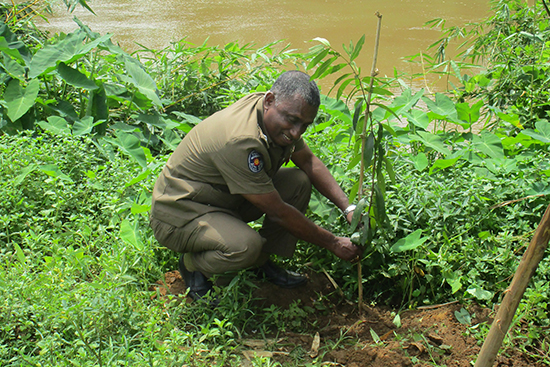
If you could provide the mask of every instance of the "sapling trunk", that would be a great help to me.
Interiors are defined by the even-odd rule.
[[[366,100],[366,108],[363,126],[361,136],[362,141],[361,150],[361,162],[359,179],[358,200],[360,200],[364,194],[363,189],[363,180],[365,168],[364,154],[367,138],[366,131],[370,114],[370,105],[374,80],[378,72],[376,66],[380,35],[382,15],[378,12],[375,13],[378,19],[372,68],[371,69],[371,76],[370,83]],[[362,313],[363,307],[363,297],[362,274],[362,265],[360,260],[357,265],[358,275],[358,304],[359,312]],[[370,216],[370,209],[372,205],[374,188],[371,188],[371,194],[370,203],[368,211],[368,215]],[[377,171],[373,168],[372,179],[372,184],[374,184],[374,179]],[[370,227],[370,217],[366,225]],[[372,162],[377,162],[376,157]]]

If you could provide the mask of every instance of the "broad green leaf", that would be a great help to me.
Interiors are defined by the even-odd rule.
[[[124,153],[132,157],[137,161],[140,166],[144,168],[147,166],[147,162],[143,148],[140,144],[140,140],[135,135],[119,132],[116,137],[116,139],[108,138],[103,139],[107,141],[114,145],[119,147]]]
[[[456,162],[461,158],[455,157],[457,158],[447,159],[440,159],[436,160],[430,169],[430,174],[431,174],[440,170],[442,170],[452,166],[456,164]]]
[[[399,240],[389,249],[393,252],[402,252],[415,249],[423,244],[429,237],[421,237],[422,231],[421,229],[417,229],[416,231],[403,238]]]
[[[73,128],[73,135],[75,136],[79,136],[86,135],[91,133],[94,126],[98,125],[104,122],[104,120],[98,120],[98,121],[94,123],[94,118],[91,116],[87,116],[80,120],[78,120],[74,123]]]
[[[522,134],[524,134],[531,137],[544,143],[550,143],[550,123],[546,120],[540,120],[535,123],[536,131],[536,132],[530,129],[526,129],[522,131]]]
[[[497,112],[498,118],[499,116],[502,120],[507,122],[513,125],[518,128],[523,129],[523,127],[520,122],[520,119],[518,114],[510,113]]]
[[[121,222],[120,228],[119,235],[123,242],[133,247],[138,250],[143,250],[144,246],[139,235],[137,227],[131,225],[128,219],[126,219]]]
[[[467,102],[461,103],[456,103],[456,107],[458,119],[465,121],[469,125],[478,121],[480,116],[480,110],[484,102],[481,100],[476,103],[470,107]]]
[[[474,134],[473,138],[473,142],[475,147],[482,152],[488,156],[495,159],[504,159],[504,154],[500,138],[492,133],[486,131],[482,131],[479,136]]]
[[[427,157],[424,153],[420,152],[415,156],[412,157],[413,165],[414,163],[415,168],[420,172],[427,168],[428,164],[429,164],[428,161]]]
[[[82,88],[88,90],[94,90],[99,88],[97,84],[93,81],[89,79],[82,73],[76,69],[74,69],[62,62],[60,62],[57,67],[57,70],[60,76],[69,84],[73,86],[78,88]]]
[[[125,187],[128,187],[133,185],[147,178],[151,174],[151,170],[150,169],[146,169],[141,173],[125,184]]]
[[[17,79],[21,81],[25,81],[25,68],[14,60],[4,55],[3,61],[4,61],[2,66],[3,66],[6,72],[13,78]]]
[[[363,159],[364,167],[366,168],[370,167],[372,160],[374,152],[375,141],[374,134],[371,132],[367,138],[365,144],[365,148],[363,152]]]
[[[145,205],[147,204],[139,205],[141,204],[132,203],[131,212],[133,214],[140,214],[146,212],[147,212],[151,209],[151,205]]]
[[[44,165],[40,166],[40,170],[44,173],[51,177],[58,178],[65,181],[69,182],[73,182],[73,181],[70,177],[65,174],[54,164],[50,164],[48,165]]]
[[[35,164],[31,164],[23,169],[22,170],[20,174],[16,177],[14,181],[14,185],[18,186],[19,185],[23,182],[28,175],[38,168],[39,167]]]
[[[18,80],[14,79],[11,80],[6,89],[4,95],[8,112],[8,117],[13,121],[17,120],[30,110],[30,108],[34,105],[39,92],[40,81],[36,79],[32,79],[28,84],[26,88],[22,88]]]
[[[425,130],[427,129],[430,123],[430,120],[427,113],[423,111],[414,109],[409,113],[403,113],[403,114],[407,119],[412,124]]]
[[[405,89],[401,95],[394,98],[393,102],[388,106],[391,108],[398,114],[405,112],[408,112],[411,108],[415,106],[422,96],[424,92],[424,89],[421,89],[413,96],[410,88]],[[412,112],[417,111],[413,110]]]
[[[365,39],[365,35],[363,35],[358,41],[354,48],[352,53],[350,56],[350,62],[356,59],[360,52],[363,46]]]
[[[139,114],[137,120],[141,121],[163,130],[169,130],[180,127],[180,123],[171,120],[155,112],[156,113],[150,114]]]
[[[467,289],[467,292],[476,298],[480,300],[484,300],[487,301],[492,299],[494,294],[493,292],[487,291],[485,290],[479,286],[474,286],[471,288]]]
[[[429,147],[445,155],[449,155],[450,151],[446,148],[442,139],[440,136],[424,131],[417,131],[417,135],[411,135],[411,141],[420,141]]]
[[[84,43],[87,36],[84,31],[78,30],[69,34],[61,41],[52,45],[48,45],[38,50],[34,56],[30,65],[29,77],[34,78],[38,76],[49,72],[56,69],[58,63],[63,62],[69,64],[79,59],[85,55],[100,44],[110,39],[113,35],[107,34],[88,43]]]
[[[435,98],[435,102],[423,95],[422,99],[426,104],[430,110],[436,115],[438,119],[451,119],[456,118],[456,110],[454,102],[450,98],[445,95],[440,93],[436,93]]]
[[[125,63],[126,69],[130,76],[132,84],[137,87],[139,91],[149,98],[153,103],[159,107],[162,107],[162,104],[157,94],[157,87],[154,81],[149,74],[148,74],[138,65],[131,59],[127,59]]]
[[[50,116],[47,118],[48,122],[41,121],[37,124],[44,129],[53,133],[57,135],[70,135],[71,132],[66,119],[62,117],[56,116]]]

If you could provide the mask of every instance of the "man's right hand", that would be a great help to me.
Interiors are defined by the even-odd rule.
[[[336,237],[337,241],[335,245],[331,250],[336,256],[342,259],[347,261],[358,260],[362,256],[363,250],[362,248],[352,243],[350,238],[344,237]]]

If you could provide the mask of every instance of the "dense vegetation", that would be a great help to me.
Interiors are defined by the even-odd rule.
[[[161,50],[141,50],[131,55],[110,42],[110,35],[95,34],[83,23],[75,33],[48,38],[31,24],[32,10],[24,5],[0,4],[0,49],[2,56],[0,79],[0,364],[8,366],[31,365],[183,365],[193,358],[195,365],[240,365],[237,340],[253,329],[267,335],[276,328],[308,328],[294,321],[311,311],[297,306],[282,311],[255,309],[251,301],[249,274],[241,271],[224,291],[219,308],[210,309],[155,297],[149,286],[177,267],[175,255],[157,245],[147,224],[151,189],[162,165],[185,133],[203,118],[252,91],[266,90],[281,71],[295,66],[312,72],[316,78],[337,74],[334,93],[324,97],[317,123],[307,133],[308,146],[327,163],[337,180],[355,197],[360,191],[361,160],[372,173],[366,173],[365,192],[373,194],[362,200],[363,222],[354,238],[366,247],[363,280],[366,300],[401,309],[451,300],[476,301],[489,306],[499,302],[546,206],[550,185],[547,55],[549,17],[541,6],[531,7],[515,1],[493,1],[494,15],[485,22],[465,28],[445,29],[431,61],[431,71],[452,82],[450,92],[430,95],[424,90],[411,90],[404,74],[388,79],[366,77],[354,63],[364,39],[353,43],[340,54],[324,39],[306,55],[296,54],[277,44],[255,48],[234,43],[219,47],[190,45],[182,41]],[[549,338],[550,262],[547,257],[540,265],[521,304],[509,342],[549,364]],[[291,264],[298,268],[307,262],[316,272],[325,269],[338,281],[347,298],[355,302],[358,282],[356,269],[320,249],[302,244]],[[341,234],[350,234],[336,209],[315,193],[309,209],[311,218]],[[445,59],[445,49],[458,38],[464,39],[463,52],[456,60]],[[364,124],[367,128],[366,147],[361,147]],[[482,338],[488,327],[484,325],[474,330]],[[71,8],[86,1],[65,2]],[[259,357],[256,365],[271,365]],[[372,91],[372,102],[362,93]]]

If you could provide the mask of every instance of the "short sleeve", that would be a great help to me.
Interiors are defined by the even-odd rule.
[[[214,163],[227,185],[231,194],[264,194],[269,193],[275,190],[272,180],[266,172],[266,168],[271,166],[269,159],[269,155],[261,142],[250,138],[236,138],[228,142],[223,148],[216,151],[212,158]]]

